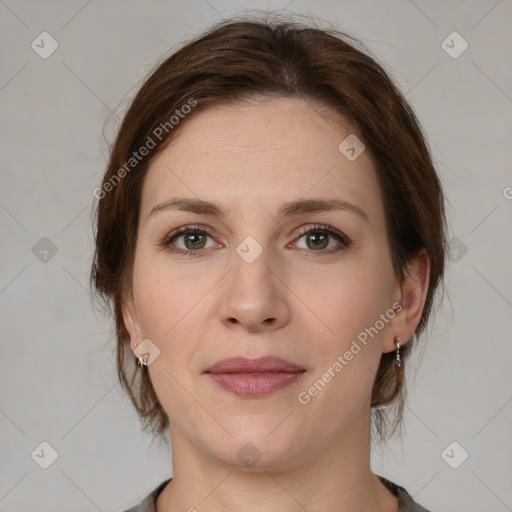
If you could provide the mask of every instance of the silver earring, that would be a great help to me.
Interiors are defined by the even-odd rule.
[[[138,363],[141,367],[148,366],[148,360],[150,355],[149,350],[147,346],[146,340],[142,340],[133,350],[135,356],[138,361]]]
[[[148,366],[148,360],[149,354],[147,353],[140,356],[136,356],[138,360],[138,364],[142,367],[143,366]]]
[[[396,353],[395,364],[397,367],[401,367],[402,366],[401,361],[400,351],[401,343],[400,344],[401,339],[400,337],[396,337],[394,341],[395,341],[396,349]]]

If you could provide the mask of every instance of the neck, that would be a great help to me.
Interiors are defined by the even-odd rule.
[[[171,427],[174,476],[157,500],[157,512],[194,511],[230,512],[242,510],[249,512],[295,512],[299,510],[316,511],[357,512],[371,510],[377,512],[397,512],[398,501],[370,470],[370,435],[368,418],[367,427],[358,429],[355,423],[352,432],[323,444],[322,449],[296,460],[270,467],[244,469],[228,466],[199,450],[182,434]]]

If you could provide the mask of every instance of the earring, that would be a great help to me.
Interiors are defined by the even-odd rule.
[[[143,366],[148,366],[148,361],[149,353],[148,355],[147,353],[142,356],[136,356],[138,360],[138,364],[142,367]]]
[[[394,341],[397,348],[396,349],[396,355],[395,364],[397,367],[401,367],[401,359],[400,352],[401,342],[400,344],[401,339],[400,337],[396,337]]]
[[[136,345],[134,349],[133,350],[135,356],[138,361],[138,363],[141,367],[145,366],[148,366],[148,360],[150,355],[149,350],[146,343],[146,340],[144,340],[137,345]]]

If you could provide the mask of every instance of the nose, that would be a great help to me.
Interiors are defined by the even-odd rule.
[[[250,332],[258,332],[271,331],[285,326],[290,320],[291,313],[289,301],[291,292],[285,283],[285,277],[278,264],[272,262],[266,249],[252,262],[246,261],[236,253],[233,254],[234,268],[229,272],[222,290],[223,296],[219,310],[222,322],[229,328],[238,328]]]

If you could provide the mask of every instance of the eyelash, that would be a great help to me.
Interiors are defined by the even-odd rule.
[[[204,251],[209,249],[201,249],[193,251],[186,251],[182,249],[174,248],[170,248],[173,241],[181,235],[186,234],[205,234],[214,239],[212,230],[205,226],[200,226],[188,225],[179,228],[163,238],[159,245],[173,252],[185,255],[192,258],[201,256]],[[333,254],[349,247],[352,242],[348,237],[331,226],[323,224],[315,224],[315,226],[301,229],[294,240],[297,241],[306,234],[313,232],[323,232],[335,238],[340,242],[341,246],[333,249],[315,251],[313,250],[307,251],[313,253],[315,257],[327,254]],[[321,254],[314,254],[316,252]]]

